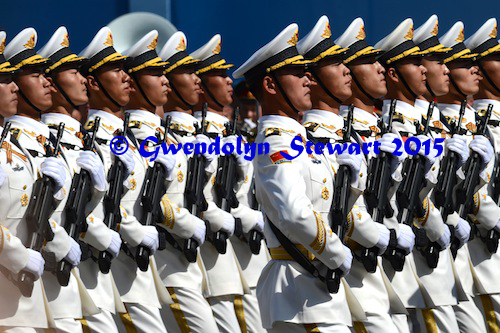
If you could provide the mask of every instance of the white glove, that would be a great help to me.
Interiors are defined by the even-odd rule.
[[[393,133],[386,133],[378,140],[380,144],[379,150],[387,153],[394,154],[398,146],[392,141],[395,139],[400,139],[397,135]],[[393,155],[393,158],[391,164],[391,175],[395,172],[398,166],[403,162],[406,157],[406,153],[403,152],[400,156]]]
[[[221,226],[221,231],[223,231],[227,233],[229,238],[231,236],[234,234],[235,225],[235,221],[234,217],[230,214],[226,212],[225,211],[223,215],[224,221],[222,228]]]
[[[353,256],[351,251],[347,246],[343,245],[343,248],[346,255],[346,257],[344,261],[338,268],[344,272],[344,275],[347,275],[349,272],[351,268],[352,264]]]
[[[500,220],[499,220],[494,228],[497,232],[500,232]]]
[[[208,152],[208,147],[211,142],[210,138],[203,134],[198,134],[197,133],[196,138],[193,142],[193,144],[200,143],[204,144],[207,148],[205,152],[202,154],[205,158],[207,162],[207,164],[209,164],[215,159],[215,155]]]
[[[112,258],[116,258],[118,255],[121,247],[122,241],[120,237],[119,233],[115,232],[114,230],[110,230],[112,234],[111,242],[107,249],[105,250],[108,252],[114,257]]]
[[[81,250],[80,246],[75,240],[71,238],[71,246],[69,251],[65,258],[72,266],[78,266],[80,262],[82,253]]]
[[[445,249],[449,246],[450,242],[451,233],[450,230],[446,224],[444,227],[444,231],[437,241],[436,242],[440,245],[441,249]]]
[[[155,226],[144,226],[145,230],[145,234],[143,239],[141,243],[140,244],[147,247],[151,250],[151,256],[155,253],[158,248],[159,244],[158,232]]]
[[[131,149],[129,149],[124,153],[120,155],[116,155],[116,157],[117,157],[121,160],[125,167],[125,180],[131,174],[134,169],[135,165],[135,163]]]
[[[76,161],[79,167],[88,171],[90,175],[92,181],[96,189],[103,192],[106,188],[106,180],[104,170],[104,166],[101,160],[95,152],[89,151],[81,151],[79,156]]]
[[[257,215],[257,219],[256,223],[252,229],[254,229],[262,233],[264,230],[264,221],[263,214],[260,212],[258,212]]]
[[[31,249],[27,249],[29,256],[29,258],[27,263],[23,270],[27,271],[33,274],[35,281],[39,279],[43,273],[44,269],[45,261],[40,253]]]
[[[53,179],[55,184],[54,193],[57,193],[64,186],[66,179],[66,174],[64,166],[64,162],[62,160],[55,157],[48,157],[41,165],[41,173]]]
[[[172,175],[175,165],[176,161],[176,157],[172,154],[163,154],[163,152],[159,152],[157,157],[154,161],[160,163],[165,169],[166,173],[166,177],[168,181],[169,181],[173,180]]]
[[[344,165],[348,166],[351,172],[351,182],[352,186],[357,186],[359,178],[359,174],[360,172],[363,155],[361,154],[351,154],[345,150],[342,153],[337,155],[337,161],[339,165]]]
[[[449,138],[445,140],[445,148],[450,151],[452,151],[456,153],[460,156],[459,167],[461,167],[469,157],[469,150],[467,147],[467,142],[464,137],[454,133],[453,137]]]
[[[425,152],[425,147],[423,143],[429,140],[430,140],[431,145],[431,147],[433,142],[432,139],[427,136],[423,135],[417,135],[416,138],[420,141],[421,145],[417,155],[419,155],[423,156],[426,160],[425,167],[425,173],[426,173],[430,170],[431,166],[435,163],[436,159],[436,153],[432,152],[433,148],[428,155]],[[416,147],[416,144],[412,142],[409,147],[414,151]]]
[[[0,187],[4,184],[5,180],[7,177],[7,175],[1,166],[0,167]]]
[[[457,225],[455,227],[455,236],[460,242],[460,247],[461,247],[466,243],[467,243],[470,237],[471,228],[469,224],[466,220],[465,220],[459,217]]]
[[[232,144],[234,148],[233,153],[232,153],[235,157],[239,166],[245,165],[246,164],[250,162],[244,159],[245,154],[238,154],[236,148],[238,143],[237,142],[237,136],[235,135],[229,135],[231,136],[224,137],[222,140],[222,144]]]
[[[384,225],[380,223],[374,223],[378,230],[379,238],[379,239],[376,245],[375,245],[379,250],[379,255],[381,255],[386,251],[389,244],[390,238],[390,232],[388,228]]]
[[[204,221],[193,215],[192,217],[193,221],[195,224],[195,228],[194,233],[192,237],[195,241],[197,241],[200,246],[204,243],[206,235],[206,226]]]
[[[413,248],[415,244],[415,236],[411,227],[407,225],[403,224],[402,223],[399,227],[399,233],[397,241],[397,247],[404,250],[407,254],[413,251]]]
[[[494,152],[493,148],[490,142],[486,137],[480,135],[476,136],[475,136],[471,143],[469,145],[470,149],[478,153],[482,158],[483,162],[481,171],[485,171],[484,170],[490,161],[493,156]]]

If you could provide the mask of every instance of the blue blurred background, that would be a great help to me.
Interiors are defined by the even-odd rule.
[[[489,18],[500,13],[500,0],[469,1],[461,0],[445,0],[437,1],[425,0],[405,2],[392,0],[353,0],[347,1],[327,0],[273,0],[236,1],[218,0],[96,0],[74,1],[50,0],[19,0],[4,3],[0,23],[0,30],[7,31],[7,42],[23,28],[33,26],[38,32],[37,50],[44,45],[59,26],[64,25],[68,28],[72,50],[79,53],[90,41],[98,29],[120,16],[129,12],[142,11],[154,13],[164,17],[171,21],[177,29],[185,32],[188,39],[188,51],[192,51],[204,44],[216,33],[222,34],[222,54],[228,61],[240,66],[256,49],[266,43],[288,24],[294,22],[299,24],[299,37],[304,35],[312,28],[319,17],[325,13],[329,18],[333,37],[338,37],[347,27],[353,19],[359,16],[364,19],[368,42],[375,43],[391,31],[405,18],[412,17],[417,28],[432,14],[438,14],[440,35],[444,34],[458,19],[465,23],[465,36],[469,36]]]

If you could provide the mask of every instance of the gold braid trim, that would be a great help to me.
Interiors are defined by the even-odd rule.
[[[121,60],[126,58],[126,57],[117,52],[115,52],[108,56],[103,59],[88,69],[89,74],[106,63],[110,62],[115,61]]]
[[[395,61],[399,60],[417,52],[420,50],[418,46],[416,46],[412,48],[408,50],[407,50],[400,54],[387,60],[387,62],[385,63],[389,64]]]
[[[316,252],[321,255],[324,250],[326,243],[326,232],[324,224],[322,218],[320,214],[314,211],[312,212],[314,213],[316,220],[317,232],[316,237],[312,243],[310,245],[311,248]]]
[[[2,149],[4,149],[6,150],[7,162],[8,164],[12,164],[12,156],[15,155],[22,159],[22,160],[26,162],[27,161],[27,157],[23,154],[16,151],[12,149],[12,145],[9,143],[4,141],[2,144]]]
[[[382,50],[378,49],[373,48],[375,47],[369,46],[357,52],[348,58],[344,60],[344,64],[346,64],[350,62],[363,55],[367,55],[379,52],[382,52]]]
[[[489,49],[484,52],[481,53],[480,56],[483,57],[490,54],[495,52],[500,51],[500,43],[499,45],[495,45],[495,46]]]
[[[473,215],[477,215],[479,211],[480,207],[480,197],[479,192],[476,192],[473,197],[474,205],[474,210]]]
[[[32,65],[45,63],[49,61],[49,59],[41,57],[41,56],[37,54],[35,55],[30,57],[13,66],[14,69],[19,69],[25,65]]]
[[[75,54],[71,54],[67,56],[54,63],[46,69],[46,73],[48,73],[61,65],[65,63],[73,62],[77,62],[86,59],[82,57],[79,57]]]
[[[434,314],[431,308],[426,308],[428,309],[422,309],[422,314],[424,321],[426,329],[426,332],[431,333],[439,333],[439,332]]]
[[[425,211],[425,215],[423,217],[419,218],[417,218],[417,222],[419,223],[421,227],[425,226],[426,223],[428,219],[430,211],[429,202],[428,197],[425,197],[423,203],[423,207]]]
[[[306,64],[311,62],[309,61],[304,59],[302,55],[298,55],[284,60],[266,69],[267,74],[268,73],[290,64]]]
[[[201,74],[209,71],[213,69],[226,69],[230,68],[234,66],[233,64],[228,64],[225,59],[222,59],[210,65],[200,69],[195,73],[197,74]]]
[[[470,57],[472,57],[471,51],[469,49],[465,49],[461,51],[457,53],[456,53],[449,57],[443,60],[445,64],[452,61],[457,59],[463,57],[464,55],[471,54]]]
[[[495,310],[490,296],[488,295],[480,295],[481,302],[482,304],[485,317],[488,331],[489,333],[498,332],[499,332]]]
[[[159,57],[157,57],[155,58],[145,62],[144,63],[129,70],[128,69],[128,73],[132,73],[148,67],[163,67],[167,65],[169,63],[167,62],[163,62],[161,58]]]
[[[316,57],[310,60],[310,61],[314,63],[319,61],[324,58],[328,56],[337,55],[342,53],[348,50],[347,48],[342,48],[338,45],[335,45],[333,46],[321,53]]]
[[[165,226],[170,227],[168,228],[173,229],[175,222],[174,210],[173,209],[170,201],[167,195],[164,195],[161,200],[162,204],[163,204],[164,222],[163,222]]]
[[[0,226],[0,254],[3,250],[4,244],[4,227],[2,226]]]

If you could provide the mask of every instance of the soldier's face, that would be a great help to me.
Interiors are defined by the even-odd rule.
[[[156,106],[163,106],[167,101],[170,90],[169,83],[168,79],[163,75],[163,69],[144,69],[137,74],[137,78],[141,87],[151,103]],[[140,94],[139,90],[137,93]]]
[[[130,79],[129,75],[124,72],[123,68],[123,64],[119,63],[117,64],[112,63],[104,65],[98,69],[96,75],[98,75],[99,80],[106,90],[110,95],[119,105],[123,106],[129,103],[130,97],[129,98],[130,90]]]
[[[368,57],[364,58],[353,60],[349,65],[352,75],[354,75],[365,91],[371,96],[375,98],[381,98],[387,94],[387,89],[385,77],[385,68],[377,61],[375,57]],[[356,84],[352,84],[353,96],[359,96],[364,98],[364,94]]]
[[[214,70],[202,74],[201,78],[206,86],[209,90],[211,94],[213,94],[216,100],[223,105],[230,105],[233,100],[232,96],[233,92],[232,84],[233,82],[228,75],[226,70]],[[212,98],[202,89],[205,99],[209,101]]]
[[[0,74],[0,115],[4,117],[10,117],[16,114],[18,101],[17,90],[18,92],[18,87],[14,81],[11,74]]]
[[[191,105],[196,105],[199,101],[199,96],[202,91],[200,87],[200,81],[199,77],[195,73],[195,66],[182,66],[173,70],[168,76],[171,85],[174,86],[179,93],[186,102]],[[169,99],[178,100],[178,98],[174,92],[171,92],[168,97]],[[180,100],[179,103],[183,103]]]
[[[500,88],[500,54],[494,54],[486,57],[480,60],[483,68],[496,86],[496,87]],[[480,85],[483,85],[490,91],[498,95],[498,93],[491,85],[487,80],[482,80]]]
[[[311,91],[310,87],[311,83],[309,76],[305,71],[305,68],[292,66],[276,70],[276,77],[279,81],[293,106],[299,111],[305,111],[310,110],[312,106],[311,97]]]
[[[349,69],[343,64],[341,57],[333,57],[321,60],[315,68],[313,69],[330,92],[335,96],[341,100],[346,100],[352,95],[351,84],[352,80]],[[313,88],[313,93],[324,93],[320,85],[315,85]]]
[[[15,81],[19,88],[30,102],[41,111],[44,111],[48,109],[52,106],[52,99],[50,87],[50,83],[45,76],[43,68],[38,68],[29,68],[23,69],[20,73],[15,75]],[[19,102],[20,102],[19,107],[26,108],[32,111],[32,109],[22,98],[18,98]]]
[[[409,86],[414,93],[418,96],[423,95],[426,91],[426,74],[427,70],[422,64],[422,58],[409,58],[401,60],[397,66]],[[406,89],[401,81],[400,83],[401,89]]]
[[[480,75],[479,70],[477,66],[472,60],[464,59],[459,59],[451,62],[447,64],[450,71],[450,75],[453,79],[459,88],[464,94],[468,95],[472,95],[476,94],[479,90],[479,83],[482,78]],[[455,90],[453,86],[450,86],[450,90]],[[459,94],[459,91],[454,93]]]
[[[57,73],[56,76],[57,83],[59,84],[72,102],[77,106],[82,105],[88,103],[88,97],[87,93],[86,80],[75,67],[71,69],[63,70]],[[60,99],[66,102],[63,96],[61,94]],[[58,89],[54,84],[53,88]]]
[[[431,56],[426,57],[422,59],[422,65],[427,69],[426,78],[427,76],[427,81],[431,88],[433,93],[437,96],[441,96],[446,95],[449,91],[449,71],[448,67],[444,63],[441,57]]]

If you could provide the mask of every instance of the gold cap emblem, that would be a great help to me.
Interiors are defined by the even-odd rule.
[[[64,47],[69,47],[69,38],[68,33],[65,33],[64,37],[61,43],[59,44]]]
[[[326,38],[330,38],[331,36],[331,31],[329,22],[327,22],[323,33],[321,36],[322,37],[326,39]]]
[[[0,43],[0,54],[2,54],[4,52],[6,44],[6,37],[5,39],[4,37]]]
[[[404,37],[404,38],[408,40],[412,40],[413,38],[414,28],[413,30],[413,25],[412,23],[407,33]]]
[[[432,29],[431,33],[433,36],[437,36],[438,35],[438,31],[439,27],[438,20],[436,20],[433,30]]]
[[[177,47],[176,46],[176,50],[180,51],[184,51],[186,48],[186,43],[184,38],[182,36]]]
[[[32,34],[30,38],[27,42],[28,43],[24,44],[24,47],[28,49],[33,49],[35,46],[35,34]]]
[[[290,39],[290,40],[287,41],[287,43],[293,46],[295,46],[297,44],[298,40],[298,30],[295,30],[294,34],[293,35]]]
[[[220,38],[216,46],[212,51],[213,54],[219,54],[221,50],[221,40]]]
[[[149,45],[147,47],[148,49],[155,50],[157,46],[158,40],[158,35],[156,35]]]
[[[494,27],[491,32],[489,36],[494,39],[498,38],[497,37],[497,26],[495,23]]]
[[[104,43],[105,46],[113,46],[113,38],[111,32],[108,32],[107,38],[106,39]]]
[[[462,27],[459,33],[459,34],[455,40],[455,41],[459,43],[464,41],[464,30]]]
[[[356,35],[356,39],[360,40],[364,40],[366,37],[365,28],[364,30],[364,25],[361,25],[360,29],[357,36]]]

